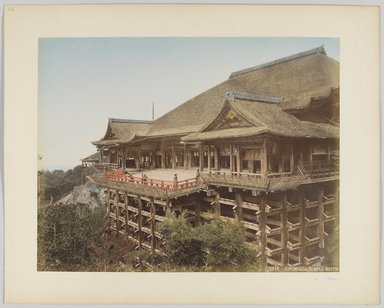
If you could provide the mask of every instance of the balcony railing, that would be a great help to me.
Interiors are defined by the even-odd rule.
[[[166,191],[175,191],[193,187],[198,186],[202,183],[198,178],[193,178],[179,181],[175,180],[171,181],[154,179],[146,177],[135,177],[131,175],[125,173],[122,169],[120,169],[113,171],[108,171],[104,172],[102,176],[106,179],[134,184],[146,185]]]
[[[339,175],[339,166],[338,162],[318,162],[299,162],[293,172],[271,173],[264,175],[257,173],[231,172],[216,171],[202,172],[201,175],[204,180],[207,184],[229,186],[245,188],[253,188],[265,190],[278,190],[295,188],[300,185],[325,180],[337,179]]]

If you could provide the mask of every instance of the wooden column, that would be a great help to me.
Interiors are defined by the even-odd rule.
[[[241,157],[240,146],[238,146],[237,149],[237,172],[241,172],[242,170],[242,161]]]
[[[260,235],[259,239],[260,241],[259,245],[261,250],[261,262],[262,270],[265,270],[267,264],[266,259],[266,249],[267,245],[266,228],[267,224],[266,223],[266,214],[265,209],[267,202],[267,195],[263,194],[261,197],[259,208],[259,221]]]
[[[212,146],[208,145],[208,170],[212,169],[211,168],[211,147]]]
[[[160,146],[161,156],[161,168],[164,169],[165,167],[165,147],[163,143],[163,141]]]
[[[238,221],[242,221],[243,220],[243,216],[242,205],[243,199],[242,192],[240,191],[235,191],[235,202],[237,206],[235,210],[235,216]]]
[[[119,237],[120,223],[119,216],[120,218],[120,209],[118,203],[119,202],[118,197],[118,192],[116,191],[114,200],[115,202],[115,207],[116,223],[116,237]]]
[[[129,235],[129,227],[128,223],[129,221],[128,204],[128,198],[127,193],[124,193],[124,201],[125,217],[125,230],[127,235]]]
[[[261,154],[261,172],[263,176],[267,177],[268,173],[268,167],[267,146],[267,142],[266,138],[264,138],[262,143]]]
[[[151,249],[152,253],[154,253],[156,248],[156,244],[155,227],[156,222],[155,220],[156,210],[156,206],[154,202],[154,198],[152,197],[149,198],[150,202],[150,206],[151,224]]]
[[[198,227],[201,223],[201,219],[200,214],[201,211],[200,206],[200,200],[196,199],[195,204],[195,213],[197,221],[196,222],[196,223]]]
[[[137,195],[136,199],[138,203],[138,234],[139,248],[143,247],[142,246],[142,241],[143,237],[142,230],[142,202],[139,195],[138,197]]]
[[[305,259],[305,244],[306,246],[305,239],[305,230],[306,226],[305,221],[305,209],[306,205],[305,200],[305,195],[303,190],[299,188],[298,194],[299,192],[300,211],[299,210],[300,216],[300,224],[301,224],[299,237],[300,235],[300,244],[301,242],[300,251],[300,261],[301,265],[304,265]]]
[[[172,163],[172,169],[175,169],[176,167],[176,158],[174,145],[173,143],[171,147]]]
[[[325,246],[324,239],[324,200],[323,195],[324,197],[324,190],[322,186],[319,187],[318,198],[318,217],[320,221],[319,220],[318,231],[318,237],[320,238],[320,242],[319,246],[320,250],[320,256],[323,257],[324,257],[324,250]]]
[[[214,167],[217,171],[218,170],[220,169],[219,164],[219,158],[217,146],[214,146]]]
[[[290,172],[293,173],[294,171],[294,146],[292,143],[290,150]]]
[[[288,221],[287,204],[287,193],[288,192],[284,191],[281,196],[282,212],[282,232],[281,236],[283,252],[282,255],[282,264],[283,266],[287,266],[288,262],[288,251],[287,246],[288,238],[287,219]]]
[[[231,143],[230,145],[230,170],[232,173],[233,169],[233,147]]]
[[[203,171],[204,169],[204,151],[203,144],[200,144],[199,147],[199,167],[200,171]]]
[[[220,196],[218,192],[217,193],[215,197],[214,206],[214,213],[220,216],[221,214],[220,201],[219,203]]]
[[[187,146],[188,145],[184,144],[184,153],[183,151],[184,159],[184,169],[187,169],[188,167],[188,159]]]

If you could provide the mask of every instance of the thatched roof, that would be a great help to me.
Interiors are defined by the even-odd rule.
[[[105,135],[101,140],[92,142],[95,146],[105,146],[126,143],[133,140],[136,137],[145,136],[153,122],[151,121],[132,120],[109,118],[108,124],[107,131]]]
[[[232,91],[249,93],[260,96],[277,97],[281,98],[280,108],[284,110],[307,108],[313,98],[328,96],[333,88],[339,88],[339,63],[326,55],[324,48],[320,47],[279,60],[231,74],[229,79],[189,100],[155,121],[147,135],[152,136],[171,135],[177,133],[191,133],[200,130],[207,122],[211,122],[223,107],[225,93]]]
[[[219,122],[231,108],[244,122],[243,127],[239,127],[220,129],[212,129],[212,124],[208,125],[199,131],[188,135],[182,138],[183,141],[200,141],[212,139],[228,139],[242,137],[247,137],[259,135],[267,133],[280,136],[291,137],[316,138],[338,138],[339,134],[339,129],[334,126],[326,124],[321,124],[303,121],[299,120],[294,116],[281,110],[277,103],[261,101],[255,96],[253,101],[249,95],[246,99],[236,97],[246,97],[246,94],[239,96],[230,96],[226,101],[222,110],[212,123]]]
[[[222,110],[226,100],[226,95],[232,95],[235,99],[232,106],[247,118],[260,120],[263,125],[259,125],[259,130],[265,124],[264,128],[276,134],[291,136],[335,136],[327,131],[333,130],[326,125],[302,122],[286,113],[308,108],[314,99],[325,98],[331,94],[332,89],[339,89],[339,63],[333,59],[328,57],[323,46],[271,62],[232,73],[229,79],[191,99],[154,121],[139,121],[111,119],[109,121],[107,132],[103,139],[92,143],[97,146],[104,146],[121,144],[137,139],[154,138],[162,136],[185,136],[193,134],[183,139],[187,140],[202,133],[204,128],[215,120]],[[237,129],[238,134],[255,134],[256,129]],[[262,105],[254,101],[273,103],[273,107],[268,104]],[[234,134],[236,130],[233,130],[227,134]],[[199,135],[201,139],[203,135]]]

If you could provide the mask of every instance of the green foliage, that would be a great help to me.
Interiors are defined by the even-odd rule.
[[[256,258],[256,252],[247,246],[244,231],[240,223],[231,223],[222,221],[218,218],[197,227],[193,227],[187,222],[185,212],[178,217],[174,215],[167,218],[160,226],[160,232],[162,232],[166,241],[166,250],[168,261],[167,270],[172,270],[172,266],[176,266],[176,270],[211,271],[237,271],[258,270]]]
[[[178,218],[173,214],[159,226],[159,231],[162,232],[167,243],[166,246],[166,251],[169,262],[177,266],[199,266],[203,264],[203,243],[198,237],[197,229],[193,228],[188,222],[186,218],[186,212],[183,212]]]
[[[199,236],[203,241],[205,249],[208,253],[206,260],[207,264],[213,267],[213,269],[226,270],[233,270],[237,267],[245,266],[251,259],[252,253],[247,246],[243,226],[239,223],[231,223],[225,222],[217,218],[213,220],[209,223],[205,224],[198,228]]]
[[[99,242],[106,228],[107,224],[105,209],[101,207],[93,209],[83,205],[50,205],[39,209],[38,216],[38,255],[40,267],[46,268],[54,268],[58,270],[70,270],[79,266],[83,266],[91,261],[91,259],[94,255],[94,249],[95,243]]]

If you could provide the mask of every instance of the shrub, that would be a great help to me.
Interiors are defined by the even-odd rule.
[[[160,225],[160,232],[162,232],[166,241],[166,250],[168,261],[168,268],[173,265],[184,271],[186,265],[189,270],[220,271],[245,271],[249,269],[257,270],[258,266],[256,260],[256,252],[247,247],[244,231],[240,223],[231,223],[222,221],[217,218],[213,220],[195,228],[188,223],[185,212],[183,212],[178,218],[173,214],[162,223]]]
[[[188,223],[186,217],[186,212],[183,212],[178,218],[173,213],[159,226],[159,231],[163,233],[166,244],[166,251],[169,262],[177,266],[189,265],[194,266],[202,265],[204,261],[203,259],[202,242],[197,236],[197,230]]]
[[[204,244],[205,250],[207,253],[206,260],[207,264],[213,268],[213,270],[240,270],[242,266],[243,266],[250,262],[253,254],[247,246],[244,230],[242,226],[239,222],[232,223],[223,221],[217,218],[203,225],[198,228],[199,236]]]
[[[90,262],[93,252],[94,243],[100,241],[101,237],[107,226],[107,221],[104,208],[100,207],[93,209],[83,205],[51,205],[39,209],[38,218],[38,254],[40,267],[47,269],[53,268],[57,270],[71,270],[70,267],[82,266]]]

